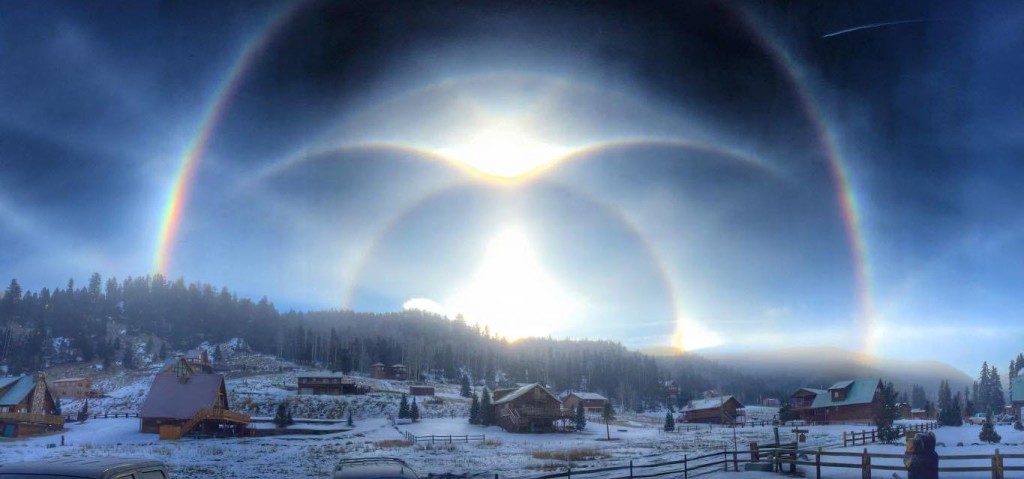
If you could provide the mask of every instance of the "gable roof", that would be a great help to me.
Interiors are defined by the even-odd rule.
[[[605,401],[608,399],[603,396],[597,393],[589,392],[570,392],[565,396],[575,396],[582,400],[594,400]]]
[[[0,391],[12,384],[18,381],[22,377],[18,376],[13,377],[0,377]]]
[[[224,383],[223,376],[216,374],[192,374],[183,382],[179,381],[178,375],[166,374],[157,374],[140,410],[140,417],[169,418],[185,420],[191,418],[202,409],[209,408],[215,405]]]
[[[24,400],[26,396],[31,393],[35,386],[35,381],[32,375],[25,375],[14,379],[13,384],[7,392],[0,396],[0,406],[15,406]]]
[[[726,403],[732,401],[740,402],[731,395],[716,397],[692,401],[679,411],[684,412],[711,409],[717,409]]]
[[[845,399],[841,400],[833,400],[830,393],[828,391],[816,395],[811,407],[817,408],[870,403],[874,400],[876,390],[882,379],[873,377],[840,382],[829,389],[845,389],[845,387],[835,387],[837,385],[849,382],[849,391]]]
[[[552,398],[561,403],[561,401],[550,391],[542,386],[538,383],[534,383],[523,386],[493,402],[492,404],[495,405],[506,403],[514,400],[524,395],[535,388],[539,388]]]
[[[848,380],[842,381],[837,382],[828,388],[828,390],[845,389],[854,384],[855,380]]]

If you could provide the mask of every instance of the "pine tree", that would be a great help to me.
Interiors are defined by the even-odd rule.
[[[963,408],[961,402],[961,395],[958,391],[957,395],[953,397],[952,403],[948,411],[947,419],[945,423],[940,423],[943,425],[954,426],[958,427],[963,425]]]
[[[88,400],[87,398],[78,414],[77,419],[79,423],[83,423],[87,420],[88,416]]]
[[[473,394],[470,408],[469,421],[470,424],[478,425],[481,424],[480,409],[480,403],[478,397],[474,394]]]
[[[461,378],[461,385],[460,394],[462,397],[469,398],[473,395],[471,387],[470,380],[467,374],[463,374]]]
[[[948,380],[941,380],[938,393],[938,406],[941,411],[947,411],[950,407],[952,396]]]
[[[989,406],[992,411],[1002,414],[1005,408],[1005,401],[1004,392],[999,374],[995,365],[989,368]]]
[[[674,419],[671,412],[667,412],[665,417],[664,428],[665,432],[671,432],[675,430],[675,424]]]
[[[614,419],[614,409],[610,398],[605,403],[604,407],[602,411],[602,418],[606,425],[606,435],[608,440],[610,440],[610,421]]]
[[[418,421],[420,417],[419,409],[417,403],[416,399],[414,396],[409,411],[409,418],[414,422]]]
[[[581,400],[578,404],[576,408],[574,421],[575,425],[575,429],[578,431],[583,431],[586,426],[586,420],[585,409]]]
[[[288,406],[286,402],[282,402],[278,404],[275,416],[273,421],[275,425],[279,428],[285,428],[289,423],[289,415]]]
[[[491,396],[488,388],[483,388],[480,404],[480,425],[489,426],[493,424],[493,410]]]
[[[880,395],[880,404],[879,408],[876,412],[874,420],[878,430],[879,440],[883,443],[892,443],[898,437],[899,431],[893,427],[894,421],[898,418],[899,414],[897,403],[897,396],[894,385],[890,382],[884,385]]]
[[[353,415],[351,406],[349,406],[348,411],[346,425],[351,428],[354,427]]]
[[[400,419],[405,419],[410,417],[410,410],[408,401],[406,395],[402,393],[399,406],[398,417]]]
[[[986,414],[986,419],[982,426],[981,432],[979,434],[979,440],[989,443],[998,443],[1001,439],[1000,435],[995,431],[993,422],[992,421],[992,414],[990,410]]]

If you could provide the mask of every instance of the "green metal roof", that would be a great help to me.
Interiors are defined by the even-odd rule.
[[[0,406],[14,406],[20,403],[33,389],[35,385],[34,377],[27,375],[19,378],[15,384],[4,394],[0,398]]]
[[[841,381],[834,384],[828,388],[828,390],[843,389],[845,389],[852,385],[855,381],[856,380],[847,380],[845,381]]]
[[[1024,401],[1024,376],[1017,376],[1019,377],[1012,378],[1010,382],[1010,394],[1013,401],[1017,402]]]
[[[847,384],[849,389],[845,400],[833,401],[831,392],[827,391],[822,394],[816,395],[811,407],[818,408],[848,405],[872,403],[877,386],[880,382],[880,378],[867,378],[838,382],[828,389],[847,389],[842,385]]]

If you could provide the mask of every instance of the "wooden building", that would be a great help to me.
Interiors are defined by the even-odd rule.
[[[159,433],[161,439],[177,439],[193,431],[198,431],[213,434],[240,434],[250,422],[250,417],[230,410],[223,375],[196,371],[188,361],[181,357],[175,364],[156,375],[149,391],[140,409],[140,430],[144,433]]]
[[[680,410],[682,421],[692,423],[729,424],[734,424],[739,413],[738,410],[744,406],[734,396],[728,395],[727,396],[709,397],[702,399],[690,401],[687,405]]]
[[[408,368],[402,364],[395,364],[391,366],[387,366],[384,364],[379,362],[370,366],[369,371],[370,378],[380,379],[405,380],[408,378]]]
[[[55,397],[63,399],[84,399],[92,397],[92,380],[87,378],[64,378],[50,381],[48,383],[52,393]]]
[[[353,379],[341,373],[323,372],[310,372],[297,374],[298,395],[350,395],[359,393],[358,389]]]
[[[571,411],[576,411],[580,404],[582,404],[586,413],[591,414],[601,414],[608,401],[605,397],[597,393],[587,392],[570,392],[563,398],[563,407]]]
[[[0,378],[0,437],[24,437],[63,429],[64,419],[59,413],[54,397],[47,385],[45,376],[41,371],[35,374],[16,377]]]
[[[802,388],[791,395],[790,402],[793,412],[801,419],[811,423],[825,424],[834,423],[858,423],[871,422],[880,404],[880,393],[884,385],[879,377],[841,381],[825,389]]]
[[[1024,376],[1018,376],[1010,379],[1010,386],[1009,390],[1010,394],[1010,404],[1012,409],[1012,413],[1018,421],[1021,421],[1024,414]]]
[[[496,424],[510,432],[536,433],[557,431],[565,426],[565,421],[572,419],[574,415],[572,411],[563,407],[562,402],[550,391],[539,384],[535,383],[512,390],[495,390],[491,397],[497,397],[492,403]]]
[[[409,390],[409,394],[412,396],[435,396],[435,389],[433,386],[421,385],[410,385]]]
[[[781,407],[781,401],[776,398],[763,398],[761,405],[765,407]]]

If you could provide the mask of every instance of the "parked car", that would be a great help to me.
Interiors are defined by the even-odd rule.
[[[155,460],[135,458],[100,457],[89,458],[64,458],[4,464],[0,464],[0,479],[44,479],[56,477],[64,479],[168,479],[167,467],[161,461]]]
[[[972,416],[968,418],[967,423],[974,425],[980,425],[984,423],[986,419],[986,414],[982,413],[977,413]]]
[[[400,459],[394,458],[362,458],[360,459],[346,459],[339,462],[336,467],[333,475],[334,479],[419,479],[419,477],[409,465]]]

